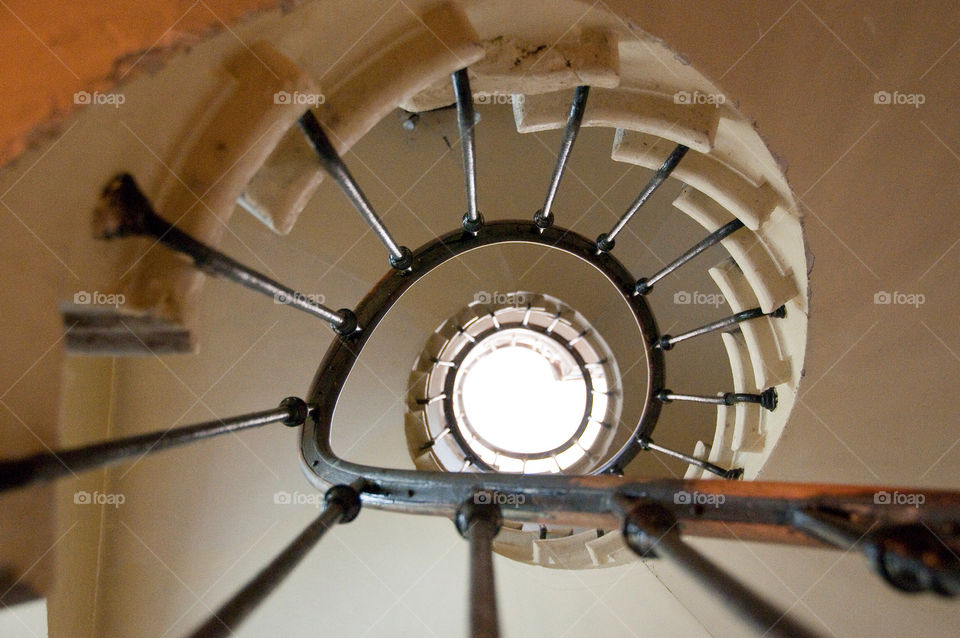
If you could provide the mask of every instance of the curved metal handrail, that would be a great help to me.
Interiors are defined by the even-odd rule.
[[[644,297],[634,294],[635,281],[627,269],[612,255],[597,251],[594,242],[573,231],[557,227],[541,228],[531,221],[500,221],[486,223],[479,233],[455,231],[427,244],[416,251],[410,270],[389,272],[355,308],[359,330],[334,340],[322,361],[307,399],[314,407],[301,441],[301,451],[305,469],[318,486],[349,483],[359,478],[370,478],[383,469],[351,463],[336,456],[329,443],[334,410],[342,388],[366,341],[386,314],[407,290],[435,268],[467,252],[487,246],[508,243],[527,243],[550,247],[575,256],[596,269],[611,282],[633,313],[639,335],[644,345],[647,386],[641,390],[644,394],[642,412],[633,433],[617,453],[598,472],[619,473],[625,463],[642,449],[641,441],[651,434],[658,418],[661,403],[656,397],[656,390],[664,384],[664,361],[662,351],[651,346],[660,339],[656,322]]]

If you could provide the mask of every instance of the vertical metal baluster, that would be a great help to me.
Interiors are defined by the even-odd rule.
[[[455,72],[451,75],[457,106],[459,131],[461,137],[462,157],[465,179],[467,203],[467,210],[462,219],[463,228],[467,231],[476,234],[482,226],[483,218],[478,210],[477,203],[476,176],[476,158],[475,153],[474,130],[476,122],[476,116],[473,106],[473,98],[468,76],[467,69],[463,68]]]
[[[103,190],[95,215],[95,225],[101,239],[111,239],[132,236],[150,236],[171,249],[191,258],[195,266],[208,275],[225,278],[262,294],[273,297],[276,302],[293,307],[324,320],[340,335],[353,334],[357,329],[356,315],[349,309],[334,311],[305,295],[239,263],[159,217],[130,174],[122,174],[115,177]]]
[[[472,499],[462,504],[456,515],[455,522],[459,533],[470,542],[470,622],[472,638],[499,638],[499,629],[493,567],[492,542],[502,526],[502,514],[499,506],[479,497],[486,493],[480,492]]]
[[[665,350],[669,350],[679,342],[698,336],[729,327],[742,322],[767,316],[778,318],[782,318],[786,316],[785,306],[781,306],[770,313],[766,313],[759,307],[743,311],[729,316],[675,336],[664,335],[654,343],[655,347]]]
[[[553,223],[552,206],[562,177],[574,143],[581,126],[589,91],[589,86],[578,86],[575,91],[569,112],[563,139],[560,148],[543,207],[535,213],[534,220],[537,226],[542,229],[549,228]]]
[[[953,597],[960,595],[960,559],[950,538],[956,539],[955,523],[940,524],[921,522],[881,523],[875,520],[870,526],[856,520],[856,516],[813,506],[794,510],[791,517],[792,526],[813,538],[847,552],[859,547],[877,573],[892,586],[902,591],[915,594],[924,591],[930,591],[942,596]]]
[[[667,265],[649,278],[642,278],[636,282],[635,294],[646,294],[650,292],[656,282],[673,272],[712,246],[745,226],[738,218],[719,228],[685,252],[679,257]]]
[[[411,251],[407,248],[397,244],[377,214],[330,141],[322,126],[310,109],[299,118],[298,123],[309,143],[317,155],[324,169],[334,180],[345,195],[388,250],[390,266],[399,270],[406,270],[411,267],[413,259]]]
[[[596,241],[597,251],[602,252],[608,252],[614,249],[616,235],[620,233],[633,216],[674,170],[689,149],[683,145],[678,145],[656,172],[628,209],[609,233],[601,234]]]
[[[659,452],[724,478],[733,480],[742,478],[744,472],[743,468],[738,468],[726,469],[711,463],[683,453],[678,451],[655,444],[653,441],[648,439],[640,439],[641,448],[645,450]]]
[[[785,638],[817,638],[817,634],[775,607],[769,602],[685,543],[681,537],[675,516],[663,506],[652,503],[639,503],[630,510],[625,517],[623,533],[628,546],[641,557],[647,557],[653,554],[667,558],[717,596],[733,611],[753,624],[757,631],[765,636],[779,636]]]
[[[272,592],[293,570],[333,525],[353,521],[360,511],[361,503],[357,488],[344,485],[337,485],[330,488],[325,495],[325,507],[318,517],[295,538],[290,544],[228,601],[209,617],[207,621],[191,634],[191,638],[218,638],[231,636],[238,627]]]
[[[669,403],[673,401],[685,401],[719,405],[734,405],[738,403],[755,403],[770,411],[776,410],[778,399],[775,387],[770,387],[759,394],[745,393],[736,393],[728,392],[713,396],[679,394],[667,389],[660,390],[655,395],[658,400],[664,403]]]
[[[173,447],[228,433],[280,422],[292,427],[302,425],[307,417],[309,409],[304,401],[296,397],[287,397],[275,409],[166,430],[128,437],[67,450],[40,453],[16,460],[0,461],[0,491],[26,486],[33,483],[55,479],[70,474],[82,472],[133,457],[149,454]]]

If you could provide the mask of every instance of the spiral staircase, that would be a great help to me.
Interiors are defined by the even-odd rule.
[[[459,474],[446,499],[477,489],[524,492],[522,480],[473,478],[496,469],[458,434],[458,417],[454,401],[446,402],[457,369],[474,343],[507,328],[556,333],[569,353],[593,330],[603,339],[577,355],[582,367],[603,366],[611,403],[594,421],[614,430],[607,455],[568,469],[558,461],[543,489],[557,491],[567,473],[601,475],[633,481],[670,477],[692,481],[758,478],[787,425],[803,373],[808,314],[807,253],[796,204],[780,166],[751,124],[717,86],[652,37],[604,10],[586,11],[571,1],[542,14],[533,7],[442,3],[393,15],[371,26],[363,56],[312,33],[330,17],[313,3],[259,23],[255,42],[216,37],[161,72],[129,85],[126,111],[88,108],[77,116],[77,132],[63,143],[92,157],[80,170],[96,189],[72,196],[90,204],[74,223],[94,228],[78,278],[113,305],[70,294],[72,282],[57,289],[67,353],[98,356],[203,354],[203,332],[219,330],[258,302],[248,290],[235,293],[236,308],[210,310],[206,276],[230,279],[331,325],[321,344],[329,346],[308,397],[246,418],[220,420],[183,435],[182,441],[280,421],[302,427],[301,460],[307,480],[328,494],[325,514],[299,538],[308,547],[337,519],[352,520],[359,505],[454,515],[430,482],[391,470]],[[593,510],[605,483],[588,483],[570,500],[583,516],[548,516],[560,497],[547,496],[538,514],[514,512],[487,539],[494,551],[514,560],[560,570],[611,567],[634,561],[644,533]],[[309,259],[314,246],[345,261],[323,266],[376,284],[358,305],[359,284],[341,280],[320,295],[293,286],[228,256],[227,245],[257,255],[230,230],[234,213],[251,215],[276,247],[287,241],[294,260]],[[381,210],[366,189],[402,199],[352,149],[366,141],[416,187],[434,166],[405,166],[402,151],[441,139],[464,162],[455,198],[432,197],[433,209]],[[136,133],[152,116],[144,104],[175,93],[177,103],[147,140]],[[460,509],[458,526],[475,546],[483,543],[479,525]],[[601,194],[583,176],[608,173],[629,168]],[[232,599],[219,618],[242,619],[252,602]],[[23,471],[36,477],[65,473],[48,459]],[[370,423],[391,422],[375,443],[360,445]],[[233,621],[211,620],[197,634],[216,635],[233,628]],[[174,429],[164,438],[142,441],[151,452],[180,441]],[[491,635],[485,609],[474,609],[475,635]],[[370,487],[340,479],[369,466],[389,469],[363,474]],[[275,585],[274,574],[245,591],[248,598]],[[784,620],[776,632],[807,631]],[[580,152],[588,153],[590,164],[574,169]],[[607,139],[606,165],[595,161]],[[608,205],[620,195],[627,213]],[[539,189],[546,198],[516,197]],[[521,135],[507,143],[508,125]],[[546,138],[560,145],[542,153]],[[65,466],[82,468],[82,454]],[[509,291],[503,303],[488,298]]]

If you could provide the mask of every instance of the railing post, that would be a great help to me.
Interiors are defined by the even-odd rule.
[[[769,411],[775,410],[778,403],[778,396],[774,387],[770,387],[758,394],[754,393],[741,393],[727,392],[713,396],[695,395],[676,393],[668,389],[659,390],[654,396],[662,403],[670,403],[674,401],[684,401],[717,405],[734,405],[740,403],[755,403]]]
[[[535,224],[542,229],[549,228],[553,223],[552,206],[562,177],[574,143],[582,123],[589,91],[589,86],[578,86],[575,91],[569,112],[564,135],[548,188],[543,207],[535,213],[534,218]]]
[[[654,174],[628,209],[609,232],[600,235],[596,241],[597,251],[601,253],[613,250],[616,236],[624,229],[626,225],[634,215],[671,174],[689,149],[683,145],[678,145]]]
[[[220,638],[233,635],[238,626],[252,613],[293,570],[333,525],[353,521],[360,511],[361,503],[359,493],[355,487],[344,485],[337,485],[330,488],[325,495],[325,507],[318,517],[307,527],[278,555],[240,590],[209,617],[207,621],[191,634],[189,638]]]
[[[499,531],[502,524],[502,514],[499,506],[480,498],[485,492],[478,492],[473,498],[463,503],[457,512],[455,519],[456,526],[461,535],[470,541],[470,622],[472,638],[499,638],[499,629],[494,578],[492,541]]]
[[[0,491],[26,486],[33,483],[55,479],[66,475],[85,471],[133,457],[147,454],[228,433],[279,422],[292,427],[301,426],[306,419],[310,408],[304,401],[296,397],[287,397],[275,409],[191,425],[94,444],[73,449],[40,453],[20,459],[0,461]]]
[[[197,268],[209,275],[222,277],[273,298],[275,302],[291,306],[327,321],[335,331],[342,335],[352,334],[357,328],[357,318],[349,308],[334,311],[307,296],[239,263],[159,217],[131,175],[125,173],[117,176],[104,188],[94,216],[99,239],[111,239],[132,236],[151,236],[170,249],[190,257]]]
[[[718,243],[739,229],[745,226],[738,218],[721,227],[696,244],[652,276],[638,280],[635,289],[636,294],[645,295],[651,291],[655,283],[681,267],[712,246]]]
[[[736,468],[726,469],[711,463],[669,448],[656,444],[648,438],[640,440],[641,449],[658,452],[697,467],[726,479],[731,479],[733,480],[742,478],[744,472],[743,468]]]
[[[462,158],[465,180],[467,203],[467,210],[462,219],[462,227],[468,232],[477,233],[483,224],[483,219],[477,204],[476,169],[476,156],[474,136],[474,130],[476,123],[476,116],[473,106],[473,98],[467,68],[462,68],[451,75],[455,96],[458,115],[458,125],[461,138]]]
[[[322,126],[311,110],[307,110],[298,121],[301,130],[320,161],[324,169],[334,180],[350,202],[388,250],[390,266],[398,270],[406,270],[411,267],[413,259],[411,251],[403,246],[399,246],[387,229],[330,141]]]
[[[674,336],[664,335],[655,342],[653,346],[668,351],[678,343],[697,336],[724,329],[745,321],[765,317],[782,318],[786,316],[786,306],[781,306],[767,314],[759,307],[739,312],[724,318],[711,322],[700,327]]]
[[[668,559],[699,582],[714,594],[733,611],[753,624],[756,629],[765,636],[778,636],[784,638],[815,638],[817,634],[779,610],[758,594],[743,584],[683,541],[674,515],[662,506],[654,503],[640,502],[627,512],[624,521],[623,532],[627,545],[641,557],[660,556]]]

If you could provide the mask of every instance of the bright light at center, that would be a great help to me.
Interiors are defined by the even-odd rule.
[[[518,453],[540,453],[562,446],[576,434],[583,417],[586,404],[586,387],[579,368],[573,358],[550,338],[528,330],[517,330],[510,342],[503,343],[504,332],[488,349],[479,344],[465,362],[460,386],[463,411],[473,431],[488,444],[503,451]]]

